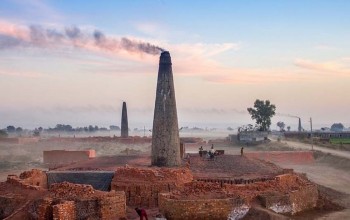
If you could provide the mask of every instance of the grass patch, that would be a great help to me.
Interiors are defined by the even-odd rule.
[[[335,144],[350,144],[350,138],[331,138],[330,141],[330,143]]]

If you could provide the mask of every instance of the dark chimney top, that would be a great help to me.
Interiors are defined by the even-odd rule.
[[[171,59],[169,51],[165,51],[161,53],[160,60],[160,64],[171,64]]]

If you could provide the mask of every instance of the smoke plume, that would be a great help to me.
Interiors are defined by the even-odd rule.
[[[96,51],[104,51],[113,53],[118,52],[123,50],[132,53],[144,53],[154,55],[161,54],[159,53],[165,50],[160,47],[149,43],[122,37],[124,38],[107,37],[102,31],[98,30],[93,31],[93,32],[82,29],[76,26],[66,27],[62,29],[48,28],[40,25],[20,26],[8,23],[0,22],[0,45],[0,49],[6,49],[16,47],[48,47],[71,46]]]
[[[294,115],[282,113],[276,113],[276,115],[281,116],[293,118],[301,118],[299,117]]]

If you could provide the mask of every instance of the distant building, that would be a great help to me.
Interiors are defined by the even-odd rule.
[[[268,132],[264,131],[242,131],[238,133],[236,137],[237,137],[237,140],[241,143],[251,143],[260,142],[268,139]]]

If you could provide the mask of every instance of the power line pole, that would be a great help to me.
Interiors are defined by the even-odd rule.
[[[313,134],[312,123],[312,119],[310,116],[310,125],[311,131],[310,136],[312,144],[312,152],[313,150]]]

